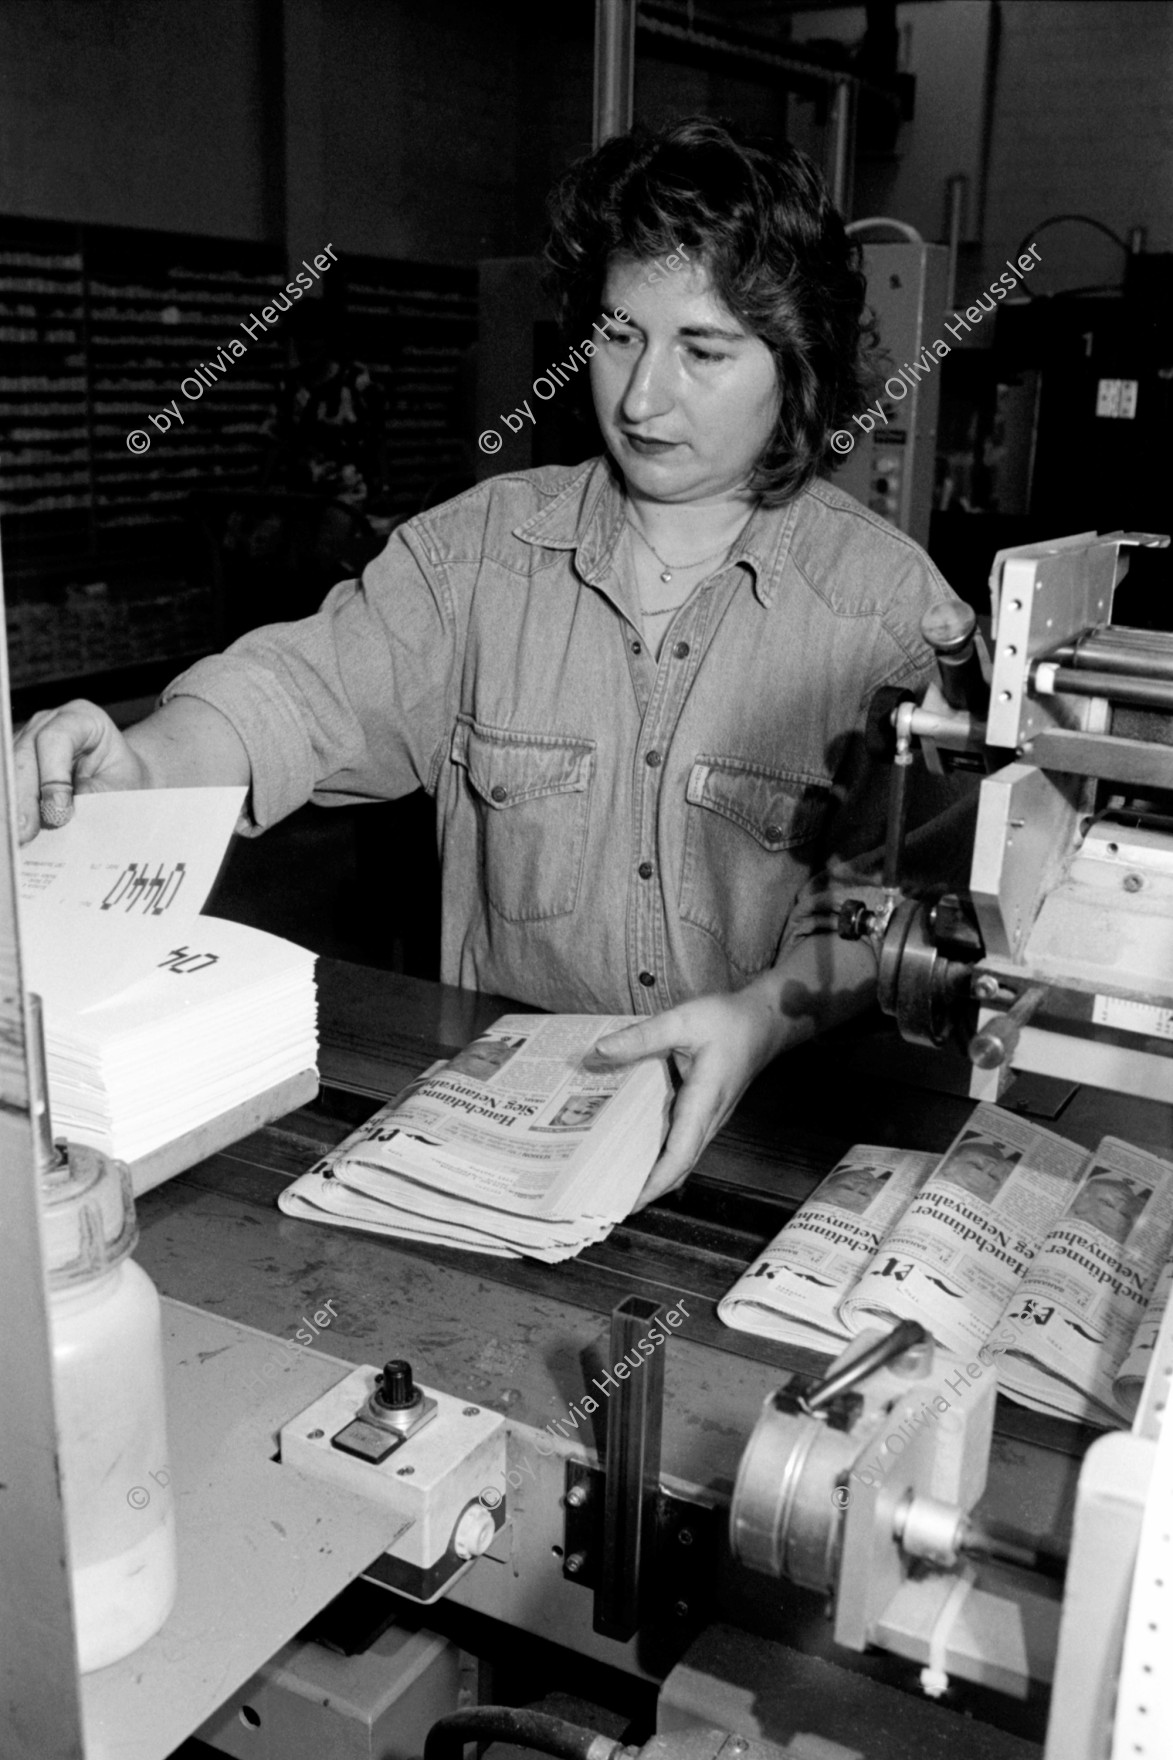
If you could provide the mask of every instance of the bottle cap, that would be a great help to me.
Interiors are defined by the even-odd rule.
[[[41,1176],[46,1250],[50,1288],[61,1289],[79,1285],[115,1267],[135,1246],[138,1236],[130,1168],[92,1147],[70,1143],[54,1165]]]

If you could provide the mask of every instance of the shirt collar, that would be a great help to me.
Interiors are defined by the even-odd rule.
[[[608,575],[625,521],[624,498],[608,457],[593,460],[578,471],[546,507],[513,530],[518,539],[541,547],[576,551],[577,572],[591,585],[599,586]],[[729,557],[729,564],[743,563],[751,570],[755,595],[766,609],[772,604],[792,543],[800,505],[804,498],[801,494],[780,508],[756,508]]]

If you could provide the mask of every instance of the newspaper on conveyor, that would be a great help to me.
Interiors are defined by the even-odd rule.
[[[1104,1138],[1094,1153],[996,1106],[980,1105],[942,1158],[863,1144],[852,1149],[720,1302],[717,1314],[733,1327],[835,1353],[861,1330],[915,1319],[945,1348],[997,1370],[1000,1391],[1038,1411],[1105,1424],[1121,1424],[1134,1414],[1173,1281],[1173,1164],[1115,1138]]]

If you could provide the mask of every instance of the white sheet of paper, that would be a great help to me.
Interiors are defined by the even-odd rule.
[[[66,1007],[74,1013],[108,997],[147,974],[170,953],[184,945],[216,879],[247,792],[238,787],[110,792],[78,795],[73,820],[60,830],[44,831],[21,851],[19,908],[25,985],[43,996],[47,1010]]]

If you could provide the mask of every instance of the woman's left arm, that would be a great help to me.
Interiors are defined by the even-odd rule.
[[[613,1064],[628,1064],[653,1055],[672,1055],[682,1077],[665,1146],[640,1195],[636,1210],[682,1184],[753,1078],[775,1057],[865,1009],[875,996],[877,966],[867,943],[843,941],[831,934],[815,934],[789,944],[774,967],[737,992],[699,997],[599,1040],[595,1050]]]

